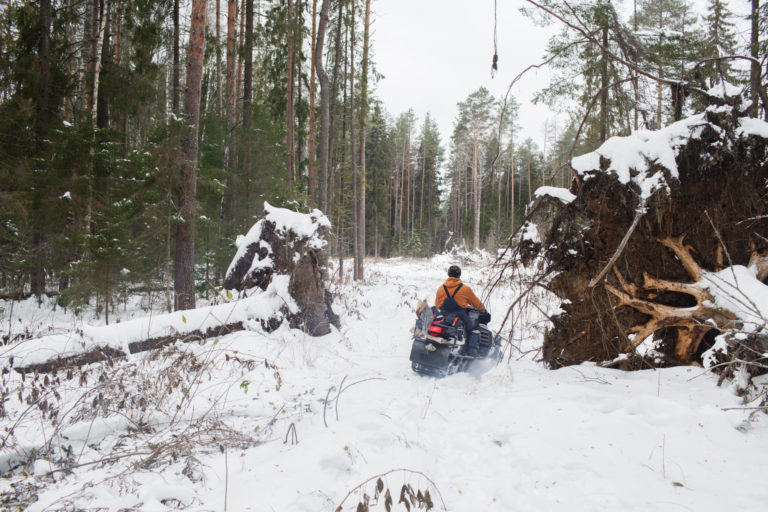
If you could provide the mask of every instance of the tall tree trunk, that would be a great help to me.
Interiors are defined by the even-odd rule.
[[[236,53],[235,42],[236,32],[235,32],[237,13],[237,0],[228,0],[227,27],[227,49],[226,82],[225,110],[227,121],[227,133],[228,137],[234,123],[235,97],[235,71]]]
[[[340,67],[343,60],[346,67],[346,61],[342,55],[342,44],[343,12],[344,2],[339,0],[335,37],[334,64],[330,91],[329,142],[329,170],[327,196],[328,194],[327,202],[329,206],[329,210],[333,208],[334,198],[334,167],[333,163],[337,160],[334,157],[334,152],[336,148],[333,138],[337,132],[335,128],[337,118],[336,114],[337,110],[337,95],[339,84],[341,78]],[[341,133],[346,133],[342,128]]]
[[[215,32],[216,44],[216,79],[217,91],[216,112],[218,117],[221,118],[223,107],[222,80],[222,57],[221,53],[220,22],[221,0],[216,0]]]
[[[329,80],[323,62],[323,51],[326,28],[329,17],[330,0],[322,0],[317,32],[317,38],[313,58],[321,92],[321,122],[320,145],[320,157],[319,204],[320,208],[326,215],[330,215],[328,208],[329,144],[330,106],[330,97]]]
[[[172,111],[175,115],[179,115],[180,87],[180,35],[179,12],[179,0],[173,0],[173,59],[172,82]]]
[[[51,4],[50,0],[40,0],[40,15],[39,60],[38,95],[36,109],[35,141],[36,151],[39,158],[43,157],[44,143],[48,131],[49,119],[50,75],[51,59],[50,50]],[[43,186],[41,184],[34,189],[33,198],[33,223],[32,254],[34,262],[31,272],[31,292],[39,298],[45,291],[44,234],[42,209],[43,195]]]
[[[751,116],[757,118],[759,114],[759,104],[761,83],[760,82],[761,68],[759,62],[759,0],[751,0],[751,13],[750,17],[751,25],[750,50],[750,54],[755,60],[751,62],[750,85],[752,104],[749,111]]]
[[[355,114],[355,90],[354,81],[355,71],[356,21],[356,15],[355,2],[351,2],[350,31],[350,55],[349,59],[350,63],[349,82],[350,90],[348,104],[350,107],[350,131],[350,156],[352,175],[352,182],[353,238],[352,242],[353,266],[353,280],[360,280],[359,271],[360,263],[359,244],[359,210],[357,206],[359,199],[358,195],[359,191],[358,185],[359,175],[357,157],[357,149],[355,145],[355,127],[357,120]]]
[[[50,34],[52,13],[51,10],[51,0],[40,0],[40,28],[39,45],[38,49],[39,53],[39,72],[37,88],[38,94],[36,109],[36,148],[39,153],[42,149],[42,145],[48,131],[49,119],[49,107],[51,72]]]
[[[240,167],[242,170],[242,184],[245,194],[244,202],[245,206],[249,211],[245,212],[247,217],[251,214],[250,193],[250,187],[251,147],[248,143],[250,133],[252,118],[252,94],[253,72],[253,0],[246,0],[244,16],[245,18],[245,33],[243,95],[243,139],[241,144],[243,159]]]
[[[409,146],[408,135],[405,135],[403,142],[403,150],[399,176],[399,195],[398,218],[398,226],[397,230],[399,234],[398,243],[398,251],[402,251],[402,239],[404,235],[403,225],[402,221],[404,205],[404,197],[406,197],[406,183],[405,179],[406,167],[406,161],[408,157]]]
[[[600,142],[601,144],[607,140],[608,134],[608,88],[609,84],[607,46],[608,48],[608,27],[604,26],[602,30],[602,47],[601,51],[602,55],[600,68],[601,78],[600,105]]]
[[[93,102],[92,104],[94,76],[97,63],[97,59],[96,55],[98,46],[99,24],[99,0],[93,0],[85,5],[91,10],[85,16],[90,18],[90,22],[88,26],[88,42],[87,63],[85,77],[85,111],[89,119],[92,117]]]
[[[425,178],[426,172],[426,144],[424,140],[422,142],[422,154],[421,177],[421,182],[419,202],[419,231],[421,232],[423,228],[424,199]]]
[[[88,90],[91,94],[86,96],[88,117],[93,123],[97,123],[97,110],[99,79],[101,68],[101,61],[102,45],[108,17],[104,14],[105,0],[96,0],[94,4],[92,23],[93,31],[91,39],[90,64],[90,71],[88,77],[92,84]],[[84,226],[85,234],[90,234],[92,230],[92,221],[94,174],[94,161],[95,139],[90,148],[86,177],[87,187]]]
[[[315,156],[315,104],[316,82],[315,83],[316,68],[314,56],[316,48],[316,29],[317,7],[317,0],[313,0],[312,5],[311,53],[312,54],[310,74],[309,111],[308,172],[309,197],[316,200],[316,195]]]
[[[515,232],[515,172],[514,149],[514,145],[512,142],[510,149],[510,166],[508,182],[510,202],[510,217],[511,221],[510,232],[513,233]]]
[[[243,126],[246,132],[246,136],[252,120],[251,104],[252,106],[253,72],[253,0],[245,0],[245,11],[243,14],[245,18],[244,57],[243,99]]]
[[[92,115],[92,119],[96,122],[99,86],[99,81],[101,73],[101,64],[102,48],[106,29],[108,22],[109,10],[107,0],[100,0],[100,10],[98,37],[96,42],[97,48],[95,55],[95,63],[93,72],[92,104],[89,109]]]
[[[638,75],[636,71],[631,71],[632,76],[633,74],[633,79],[632,83],[634,95],[634,120],[633,127],[636,132],[639,128],[638,121],[639,113],[638,108],[640,100],[639,99],[639,92]],[[633,0],[633,23],[634,33],[636,36],[638,31],[637,12],[637,0]]]
[[[662,82],[658,80],[657,85],[657,129],[662,129]],[[662,48],[662,41],[664,25],[663,24],[663,9],[659,8],[659,17],[658,24],[659,34],[658,38],[659,48]],[[661,62],[658,66],[658,78],[663,79],[663,68]]]
[[[195,205],[200,99],[205,42],[206,0],[192,0],[191,22],[186,72],[186,85],[184,93],[184,116],[186,124],[186,130],[181,149],[181,163],[178,202],[178,208],[181,218],[176,230],[175,279],[175,310],[191,309],[195,307],[194,256],[194,231],[196,211]]]
[[[236,71],[235,100],[234,106],[235,110],[235,123],[237,123],[241,120],[240,115],[242,112],[242,83],[244,62],[243,57],[240,51],[244,44],[244,18],[243,13],[245,10],[245,0],[241,0],[240,9],[240,15],[238,41],[236,56]]]
[[[109,71],[111,60],[110,43],[111,35],[110,31],[111,17],[111,4],[107,6],[106,12],[102,21],[102,33],[99,52],[100,58],[97,73],[97,84]],[[103,94],[98,94],[98,84],[94,89],[95,93],[94,95],[96,103],[96,124],[99,129],[106,130],[109,126],[109,103]],[[103,131],[100,135],[101,138],[106,137]]]
[[[115,29],[115,39],[113,57],[113,62],[117,65],[119,65],[121,61],[122,41],[122,31],[123,9],[124,9],[123,0],[118,0],[116,18],[114,23]]]
[[[529,160],[527,167],[528,187],[528,192],[527,205],[528,203],[529,205],[532,200],[532,181],[531,164]]]
[[[235,171],[233,134],[235,122],[236,99],[235,95],[236,73],[236,43],[237,0],[227,0],[227,25],[225,86],[224,109],[226,120],[223,161],[225,170],[226,187],[224,189],[222,200],[222,229],[225,237],[233,237],[236,220],[236,191],[240,188]]]
[[[294,102],[294,88],[295,84],[294,75],[295,41],[294,28],[295,24],[294,13],[293,0],[287,0],[287,61],[286,90],[286,158],[287,182],[289,185],[293,183],[295,176],[295,125]]]
[[[476,127],[474,135],[473,148],[473,166],[472,170],[473,192],[474,219],[473,242],[473,249],[478,251],[480,240],[480,211],[481,209],[480,186],[478,164],[479,142],[479,131]]]
[[[406,231],[409,241],[412,237],[412,225],[411,221],[412,217],[413,201],[413,188],[412,167],[412,163],[410,143],[410,127],[409,125],[408,148],[406,152],[407,164],[406,170],[405,195],[406,208],[405,217]]]

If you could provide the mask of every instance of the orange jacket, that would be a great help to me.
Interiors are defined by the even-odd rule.
[[[454,298],[458,305],[464,308],[471,306],[480,311],[484,311],[485,307],[481,301],[477,298],[472,290],[468,285],[464,284],[456,294]],[[463,284],[460,278],[450,277],[438,288],[435,300],[435,307],[441,308],[446,297],[444,286],[446,287],[451,295],[460,284]]]

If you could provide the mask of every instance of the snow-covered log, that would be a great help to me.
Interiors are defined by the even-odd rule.
[[[104,360],[124,358],[128,355],[158,348],[177,342],[201,341],[245,329],[261,329],[269,331],[280,325],[286,316],[297,312],[298,308],[290,299],[287,276],[277,276],[265,291],[246,298],[212,306],[144,317],[104,326],[83,325],[75,331],[53,334],[21,342],[8,348],[1,362],[20,372],[46,372]]]
[[[84,326],[76,331],[27,340],[11,347],[4,358],[9,366],[20,372],[46,372],[106,360],[123,358],[131,354],[163,347],[178,341],[198,341],[245,329],[275,330],[287,320],[291,327],[302,328],[312,335],[321,335],[330,332],[329,324],[339,322],[330,307],[331,299],[325,287],[327,257],[324,252],[324,238],[331,224],[319,211],[303,214],[266,205],[265,217],[254,225],[247,235],[238,240],[238,252],[227,273],[227,288],[247,291],[245,297],[222,304],[132,320],[107,326]]]
[[[702,112],[657,131],[642,130],[625,137],[611,137],[596,151],[572,160],[575,177],[570,190],[575,197],[543,191],[520,233],[520,255],[527,264],[535,261],[548,276],[547,287],[563,300],[560,313],[554,316],[544,342],[544,358],[552,368],[586,361],[607,362],[627,369],[676,364],[721,364],[728,361],[727,352],[735,353],[738,344],[750,339],[751,360],[759,372],[765,353],[758,347],[766,332],[768,289],[763,282],[768,274],[768,123],[744,116],[739,98],[731,98]],[[552,200],[559,195],[569,200]]]

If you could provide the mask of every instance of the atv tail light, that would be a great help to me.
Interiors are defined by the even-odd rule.
[[[435,325],[433,325],[428,328],[428,333],[432,335],[440,335],[444,333],[446,331],[443,327]]]

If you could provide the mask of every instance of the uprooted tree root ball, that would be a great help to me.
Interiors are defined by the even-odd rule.
[[[573,160],[576,176],[570,190],[576,197],[559,201],[544,193],[533,206],[519,237],[520,258],[527,264],[537,263],[540,273],[547,275],[547,287],[562,300],[561,311],[554,316],[543,346],[543,358],[552,368],[592,361],[627,369],[686,364],[707,364],[727,368],[737,352],[752,364],[752,375],[765,369],[765,312],[768,306],[758,301],[768,289],[763,284],[768,274],[768,124],[741,116],[737,108],[719,106],[661,130],[610,139],[594,153]]]

